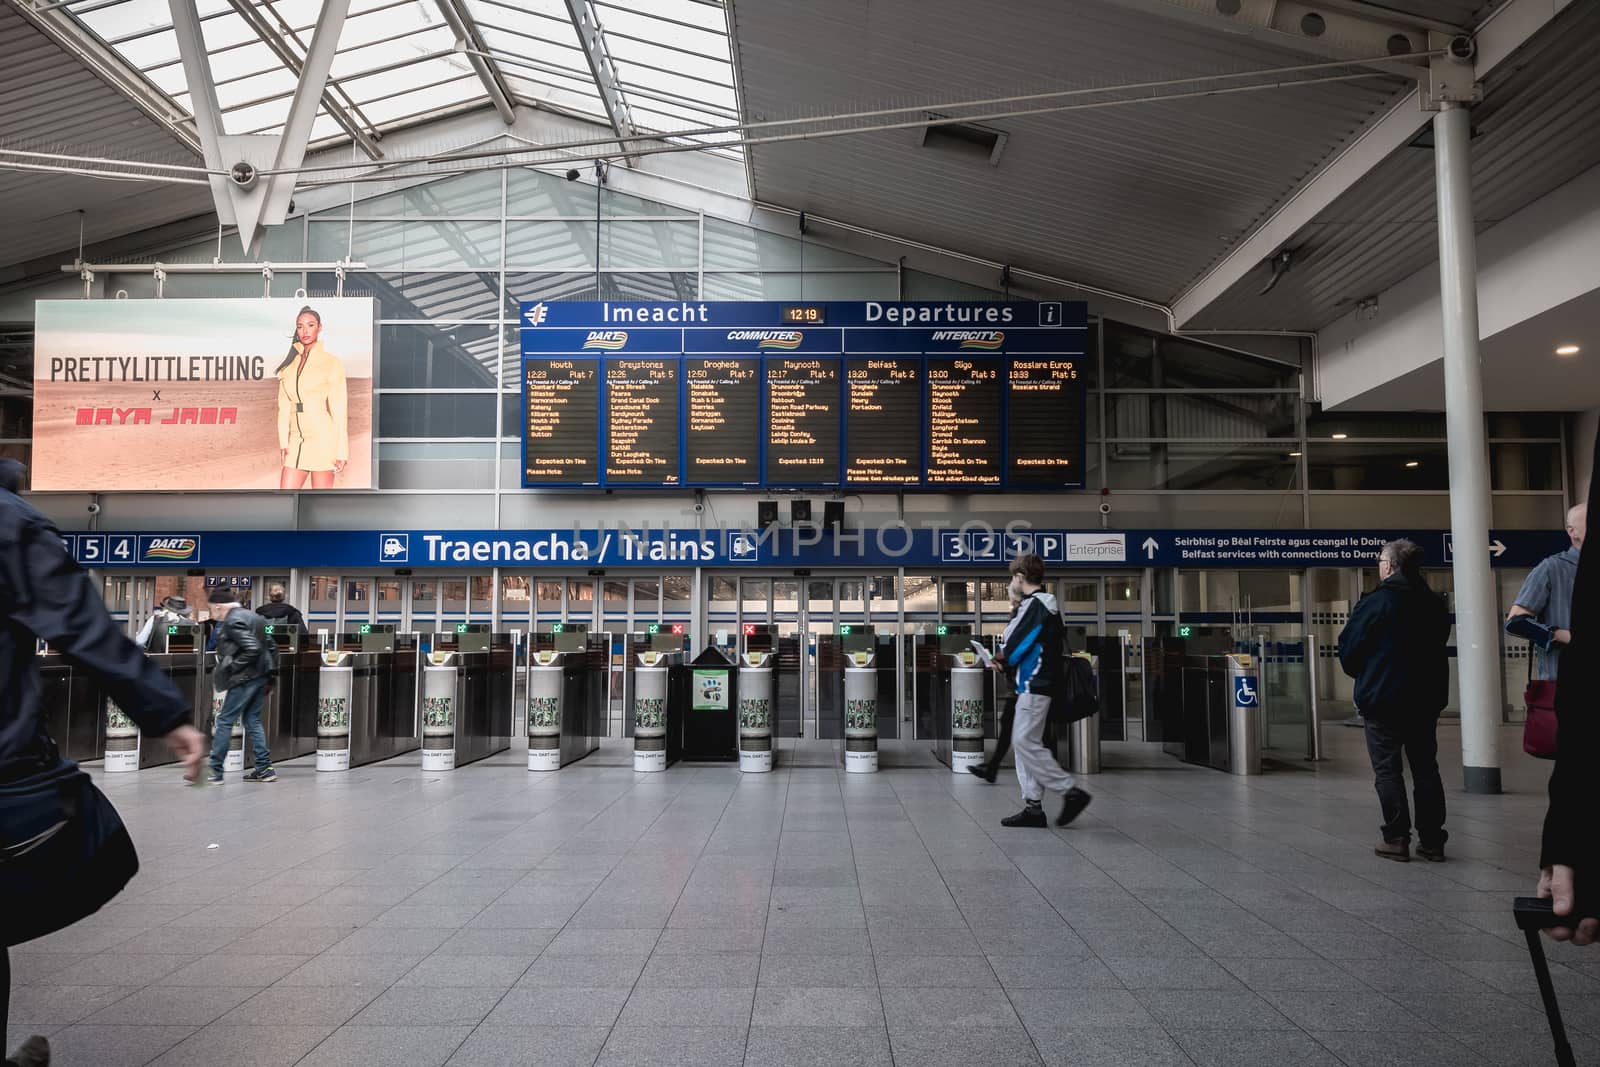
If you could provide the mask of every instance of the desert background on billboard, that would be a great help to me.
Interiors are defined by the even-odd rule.
[[[138,491],[278,489],[282,461],[278,439],[278,367],[288,353],[299,309],[308,305],[322,316],[321,345],[342,364],[346,378],[349,457],[333,488],[372,488],[372,455],[374,306],[370,298],[244,299],[52,300],[36,302],[32,486],[33,490]]]

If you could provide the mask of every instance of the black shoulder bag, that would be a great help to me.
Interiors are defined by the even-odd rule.
[[[0,783],[0,913],[5,916],[0,939],[8,947],[58,931],[91,914],[115,897],[138,871],[138,858],[131,839],[116,809],[77,764],[54,755],[51,764],[35,772]]]

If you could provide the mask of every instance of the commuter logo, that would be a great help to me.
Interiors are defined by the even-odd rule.
[[[616,351],[625,348],[628,340],[628,333],[624,331],[590,331],[582,347],[586,349],[598,349],[608,351]]]
[[[541,302],[529,307],[525,314],[529,327],[536,327],[542,325],[548,317],[549,312],[545,303]]]
[[[409,561],[409,535],[402,533],[392,533],[382,535],[380,543],[380,562],[389,563],[404,563]]]
[[[145,559],[170,562],[193,562],[197,557],[198,539],[191,537],[155,537],[149,539],[143,554]]]
[[[1255,680],[1251,675],[1239,675],[1234,678],[1234,702],[1236,707],[1252,707],[1256,706],[1258,698]]]
[[[734,330],[727,333],[728,342],[743,342],[756,341],[758,349],[767,350],[797,350],[803,342],[803,332],[797,331]]]

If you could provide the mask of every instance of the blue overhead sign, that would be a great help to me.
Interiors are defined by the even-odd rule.
[[[540,530],[215,531],[176,533],[70,533],[62,535],[75,559],[86,567],[117,569],[205,566],[216,570],[260,568],[506,567],[510,568],[823,567],[998,569],[1021,554],[1035,553],[1051,568],[1130,569],[1146,567],[1205,569],[1373,566],[1383,543],[1405,536],[1425,548],[1427,567],[1449,565],[1449,534],[1442,531],[1388,530],[1043,530],[1017,522],[1001,528],[980,524],[927,523],[916,526],[902,523],[864,530],[833,531],[815,523],[765,530],[743,527],[674,530],[606,524]],[[1492,565],[1527,567],[1565,548],[1568,541],[1560,531],[1494,531],[1488,535]]]

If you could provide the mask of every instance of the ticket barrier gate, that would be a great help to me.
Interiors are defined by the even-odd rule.
[[[552,771],[596,751],[605,732],[609,699],[611,634],[589,634],[585,625],[563,624],[561,630],[531,634],[526,666],[528,765],[529,771]]]
[[[172,623],[152,634],[150,658],[162,672],[168,676],[192,704],[195,723],[207,724],[211,703],[208,677],[205,673],[200,626],[192,622]],[[104,712],[105,732],[104,767],[106,773],[134,771],[176,762],[176,758],[166,746],[155,742],[143,744],[137,725],[107,698]]]
[[[892,635],[876,635],[871,625],[846,625],[836,634],[817,635],[818,738],[844,740],[843,762],[848,773],[869,773],[878,770],[878,738],[898,736],[898,719],[894,712],[896,657]],[[888,698],[880,700],[880,693],[888,694]]]
[[[748,773],[771,772],[774,762],[774,746],[776,675],[779,660],[775,627],[765,624],[745,624],[741,635],[737,670],[738,758],[741,771]]]
[[[493,633],[487,624],[464,623],[429,636],[432,645],[420,659],[420,736],[422,767],[425,771],[447,771],[509,748],[515,708],[516,642],[512,633]]]
[[[55,741],[62,756],[80,762],[104,758],[105,749],[105,698],[99,683],[86,672],[73,668],[66,658],[39,642],[38,665],[41,678],[41,698],[47,734]]]
[[[739,712],[741,674],[729,653],[716,646],[708,646],[689,663],[673,666],[669,674],[669,723],[674,718],[681,722],[682,758],[699,762],[732,762],[739,759]]]
[[[271,691],[263,707],[263,723],[269,748],[275,761],[311,756],[316,752],[318,687],[321,658],[318,645],[303,628],[289,623],[276,622],[267,624],[268,635],[277,646],[278,662]],[[246,752],[247,761],[253,762],[253,753]]]
[[[996,735],[996,673],[984,666],[971,644],[973,638],[967,626],[956,632],[953,625],[944,633],[924,637],[916,647],[923,673],[917,680],[919,695],[925,690],[931,721],[934,756],[957,773],[965,773],[969,767],[981,765],[986,761],[985,738]],[[994,638],[980,638],[981,643],[993,652]]]
[[[635,648],[642,644],[647,647],[635,653],[632,668],[632,697],[626,713],[625,732],[634,738],[634,771],[642,773],[663,771],[680,757],[682,734],[680,718],[681,706],[669,700],[669,673],[673,667],[682,665],[686,656],[686,634],[657,633],[629,634],[628,646]]]
[[[395,634],[393,624],[363,624],[359,631],[338,634],[324,651],[319,675],[317,771],[344,771],[353,767],[390,758],[420,748],[417,693],[418,659],[418,634]]]
[[[1182,639],[1147,638],[1146,671],[1150,695],[1147,702],[1156,704],[1162,725],[1164,751],[1185,761],[1241,775],[1258,775],[1262,769],[1262,722],[1257,665],[1249,654],[1210,650],[1178,652],[1171,644]],[[1159,644],[1154,671],[1151,665],[1151,644]]]

